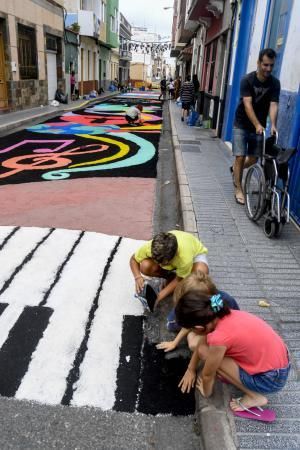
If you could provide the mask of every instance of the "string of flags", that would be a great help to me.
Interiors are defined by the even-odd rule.
[[[171,42],[148,42],[128,40],[123,40],[121,44],[123,50],[139,52],[147,54],[152,54],[163,53],[171,49]]]

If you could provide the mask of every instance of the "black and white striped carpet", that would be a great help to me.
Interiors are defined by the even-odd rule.
[[[36,401],[41,403],[99,407],[103,410],[112,410],[150,414],[164,414],[185,415],[194,413],[194,395],[182,395],[177,387],[179,381],[186,368],[187,361],[177,358],[166,360],[163,353],[156,350],[155,346],[144,338],[143,326],[145,319],[142,306],[133,296],[133,282],[128,263],[129,259],[141,242],[131,239],[97,233],[58,229],[49,229],[22,227],[0,227],[0,395]]]

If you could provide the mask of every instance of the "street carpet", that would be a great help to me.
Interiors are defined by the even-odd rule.
[[[112,410],[132,413],[185,415],[194,414],[194,394],[182,395],[177,386],[186,368],[187,361],[179,358],[168,360],[156,348],[154,342],[148,342],[144,336],[145,317],[143,307],[133,295],[134,286],[128,262],[131,255],[143,241],[91,232],[50,228],[0,227],[0,262],[2,269],[0,275],[0,395],[29,400],[52,405],[93,406],[105,411]]]
[[[40,124],[32,126],[22,131],[0,138],[0,184],[27,183],[31,182],[65,180],[90,177],[132,177],[155,178],[158,155],[158,147],[162,124],[162,105],[159,100],[142,97],[135,99],[122,96],[104,103],[99,103],[83,109],[65,113]],[[125,111],[132,105],[141,103],[144,109],[142,114],[143,124],[135,126],[129,125],[125,118]]]

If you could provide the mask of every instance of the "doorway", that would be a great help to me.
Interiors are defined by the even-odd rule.
[[[4,46],[3,35],[0,31],[0,108],[7,108],[8,104],[7,91],[6,81],[5,72],[5,65]]]
[[[50,101],[54,99],[57,88],[57,68],[56,53],[52,52],[47,52],[47,69],[48,89],[48,101]]]

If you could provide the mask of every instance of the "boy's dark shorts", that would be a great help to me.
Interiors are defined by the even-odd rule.
[[[138,119],[136,118],[134,119],[126,114],[125,116],[125,120],[126,119],[128,123],[133,123]]]
[[[187,102],[182,102],[182,109],[186,110],[188,111],[191,107],[191,103]]]

